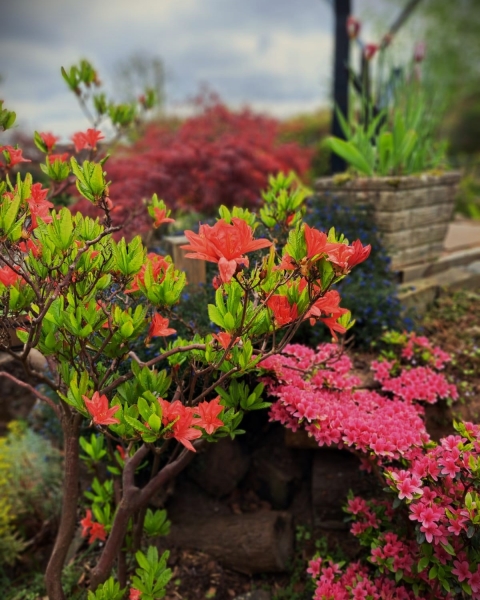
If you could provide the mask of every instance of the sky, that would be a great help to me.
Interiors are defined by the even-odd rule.
[[[60,74],[60,66],[69,67],[84,58],[92,62],[109,92],[113,94],[116,65],[136,53],[152,58],[161,57],[166,69],[166,109],[171,112],[184,110],[186,100],[196,95],[202,83],[217,91],[225,102],[235,108],[247,104],[255,109],[282,117],[313,110],[328,103],[332,77],[333,11],[329,0],[2,0],[0,22],[0,97],[7,107],[16,111],[18,125],[27,132],[37,129],[66,136],[88,124]],[[381,9],[382,0],[356,0],[362,8]]]

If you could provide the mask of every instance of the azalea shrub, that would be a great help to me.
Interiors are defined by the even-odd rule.
[[[117,201],[104,158],[98,160],[101,130],[93,128],[74,135],[77,152],[87,152],[85,160],[54,158],[55,137],[41,132],[34,136],[45,157],[44,171],[52,181],[50,186],[34,183],[30,174],[14,173],[23,160],[22,149],[4,145],[0,191],[0,349],[24,365],[27,374],[43,385],[39,389],[3,370],[0,374],[35,394],[57,417],[63,432],[64,469],[62,511],[55,543],[44,575],[49,599],[64,600],[61,573],[78,525],[89,544],[101,545],[87,578],[90,600],[122,598],[128,588],[131,599],[161,597],[171,574],[166,566],[167,556],[145,548],[148,539],[168,532],[166,514],[147,510],[150,499],[188,464],[200,446],[243,433],[240,427],[244,412],[266,408],[262,383],[253,389],[237,383],[245,375],[258,373],[259,364],[282,351],[305,319],[312,325],[326,326],[334,338],[345,333],[353,324],[349,310],[340,306],[340,295],[330,287],[368,257],[371,248],[357,240],[350,244],[340,233],[320,231],[303,223],[301,206],[306,195],[293,176],[271,177],[266,204],[258,214],[243,208],[222,208],[215,224],[201,224],[198,231],[185,231],[187,257],[216,265],[214,302],[200,307],[212,322],[211,332],[178,335],[176,323],[182,321],[180,305],[187,283],[185,273],[176,269],[170,257],[147,251],[138,235],[127,242],[113,220]],[[55,211],[52,201],[60,181],[73,180],[80,195],[102,215],[94,219],[64,207]],[[167,205],[154,194],[146,207],[153,227],[162,227],[172,219]],[[79,496],[80,459],[97,474],[88,493]],[[94,82],[92,72],[80,69],[63,73],[73,87]],[[153,339],[162,341],[153,357],[145,361],[135,351],[140,339],[148,346]],[[28,357],[34,348],[47,360],[48,370],[38,373]],[[0,123],[4,129],[13,123],[15,114],[3,108]],[[24,347],[15,352],[7,342],[13,329]],[[281,245],[268,229],[278,224],[287,236]],[[265,236],[255,235],[261,222]],[[134,554],[138,565],[134,573],[131,558]],[[80,435],[89,426],[94,435]]]
[[[157,193],[176,212],[195,212],[214,217],[220,205],[254,208],[261,204],[261,192],[267,185],[269,175],[294,171],[300,176],[305,175],[310,166],[311,150],[293,142],[279,141],[280,125],[275,119],[257,114],[248,109],[237,112],[230,110],[213,94],[199,100],[197,114],[173,126],[168,121],[149,123],[140,138],[131,145],[116,149],[109,163],[109,175],[112,179],[111,193],[115,198],[115,210],[112,217],[114,223],[124,223],[123,234],[128,236],[149,231],[150,224],[143,200]],[[93,217],[99,214],[95,207],[83,198],[73,208]]]
[[[270,410],[271,419],[282,423],[293,430],[304,429],[321,445],[348,449],[359,457],[362,467],[374,473],[384,488],[385,496],[368,500],[351,495],[345,508],[351,527],[351,532],[365,549],[361,559],[348,565],[337,563],[320,556],[311,561],[308,571],[316,581],[315,600],[379,599],[480,598],[480,518],[478,513],[480,474],[480,427],[471,423],[454,423],[455,433],[435,443],[426,430],[423,405],[459,399],[456,388],[441,371],[451,358],[422,335],[389,333],[384,339],[386,346],[378,360],[373,361],[371,366],[375,385],[367,385],[352,373],[352,362],[336,345],[322,344],[315,350],[299,345],[287,345],[280,356],[273,356],[262,361],[268,391],[277,398]]]

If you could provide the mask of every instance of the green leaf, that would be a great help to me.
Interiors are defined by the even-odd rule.
[[[48,149],[43,139],[37,131],[35,131],[34,134],[34,142],[36,146],[41,152],[46,153],[47,153]]]
[[[429,557],[424,557],[419,561],[418,566],[418,571],[419,573],[423,571],[428,565],[430,561]]]
[[[210,321],[211,321],[215,324],[225,329],[224,320],[220,311],[215,305],[209,304],[208,307],[208,314]]]
[[[102,166],[99,164],[95,164],[91,177],[89,182],[90,188],[95,195],[100,196],[103,192],[106,186],[104,178]]]
[[[16,334],[19,339],[23,344],[27,343],[29,335],[29,332],[21,329],[16,329]]]
[[[123,415],[124,420],[134,429],[144,434],[150,434],[151,432],[148,428],[139,421],[136,419],[131,417],[125,413]]]
[[[2,226],[6,234],[9,233],[15,220],[17,216],[20,204],[20,196],[16,195],[14,199],[10,202],[5,204],[9,207],[3,217],[3,222]]]
[[[233,331],[235,328],[235,320],[233,316],[230,312],[227,312],[224,317],[225,330],[229,331]]]
[[[417,142],[418,136],[417,132],[413,130],[408,130],[403,139],[400,149],[400,161],[403,166],[409,159],[414,149]]]
[[[368,176],[372,176],[373,172],[372,166],[368,163],[364,157],[352,143],[340,139],[340,138],[331,137],[327,139],[326,144],[330,149],[333,152],[342,158],[355,169],[361,173]]]
[[[441,543],[442,547],[444,548],[446,552],[452,556],[456,556],[456,553],[453,547],[452,547],[450,543],[445,544]]]
[[[151,416],[152,412],[151,408],[146,400],[141,396],[138,400],[137,404],[138,410],[143,419],[148,422],[149,417]]]
[[[120,329],[120,333],[124,338],[128,338],[132,335],[134,331],[134,327],[132,321],[127,321],[122,325]]]
[[[161,424],[161,420],[157,414],[151,414],[149,418],[148,419],[148,423],[151,428],[154,432],[158,432],[160,430]]]
[[[379,169],[379,173],[382,175],[386,175],[388,174],[390,162],[393,151],[393,137],[391,132],[386,131],[381,133],[378,139],[378,147]]]

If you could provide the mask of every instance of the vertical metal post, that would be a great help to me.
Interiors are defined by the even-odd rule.
[[[334,78],[333,101],[334,105],[332,119],[332,135],[342,138],[344,137],[340,124],[336,115],[335,106],[348,118],[349,77],[348,72],[350,41],[347,30],[347,19],[351,12],[351,0],[335,0],[335,38],[334,61]],[[346,168],[345,162],[339,157],[332,153],[331,160],[331,173],[343,172]]]

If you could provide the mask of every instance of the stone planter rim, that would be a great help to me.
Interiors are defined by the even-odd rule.
[[[353,177],[344,181],[334,176],[324,177],[317,179],[314,184],[315,191],[329,190],[330,191],[334,189],[345,190],[386,191],[424,188],[439,185],[451,184],[454,185],[460,181],[462,174],[460,170],[452,170],[439,174],[425,173],[403,176],[388,176],[382,177],[378,176],[368,177]]]

